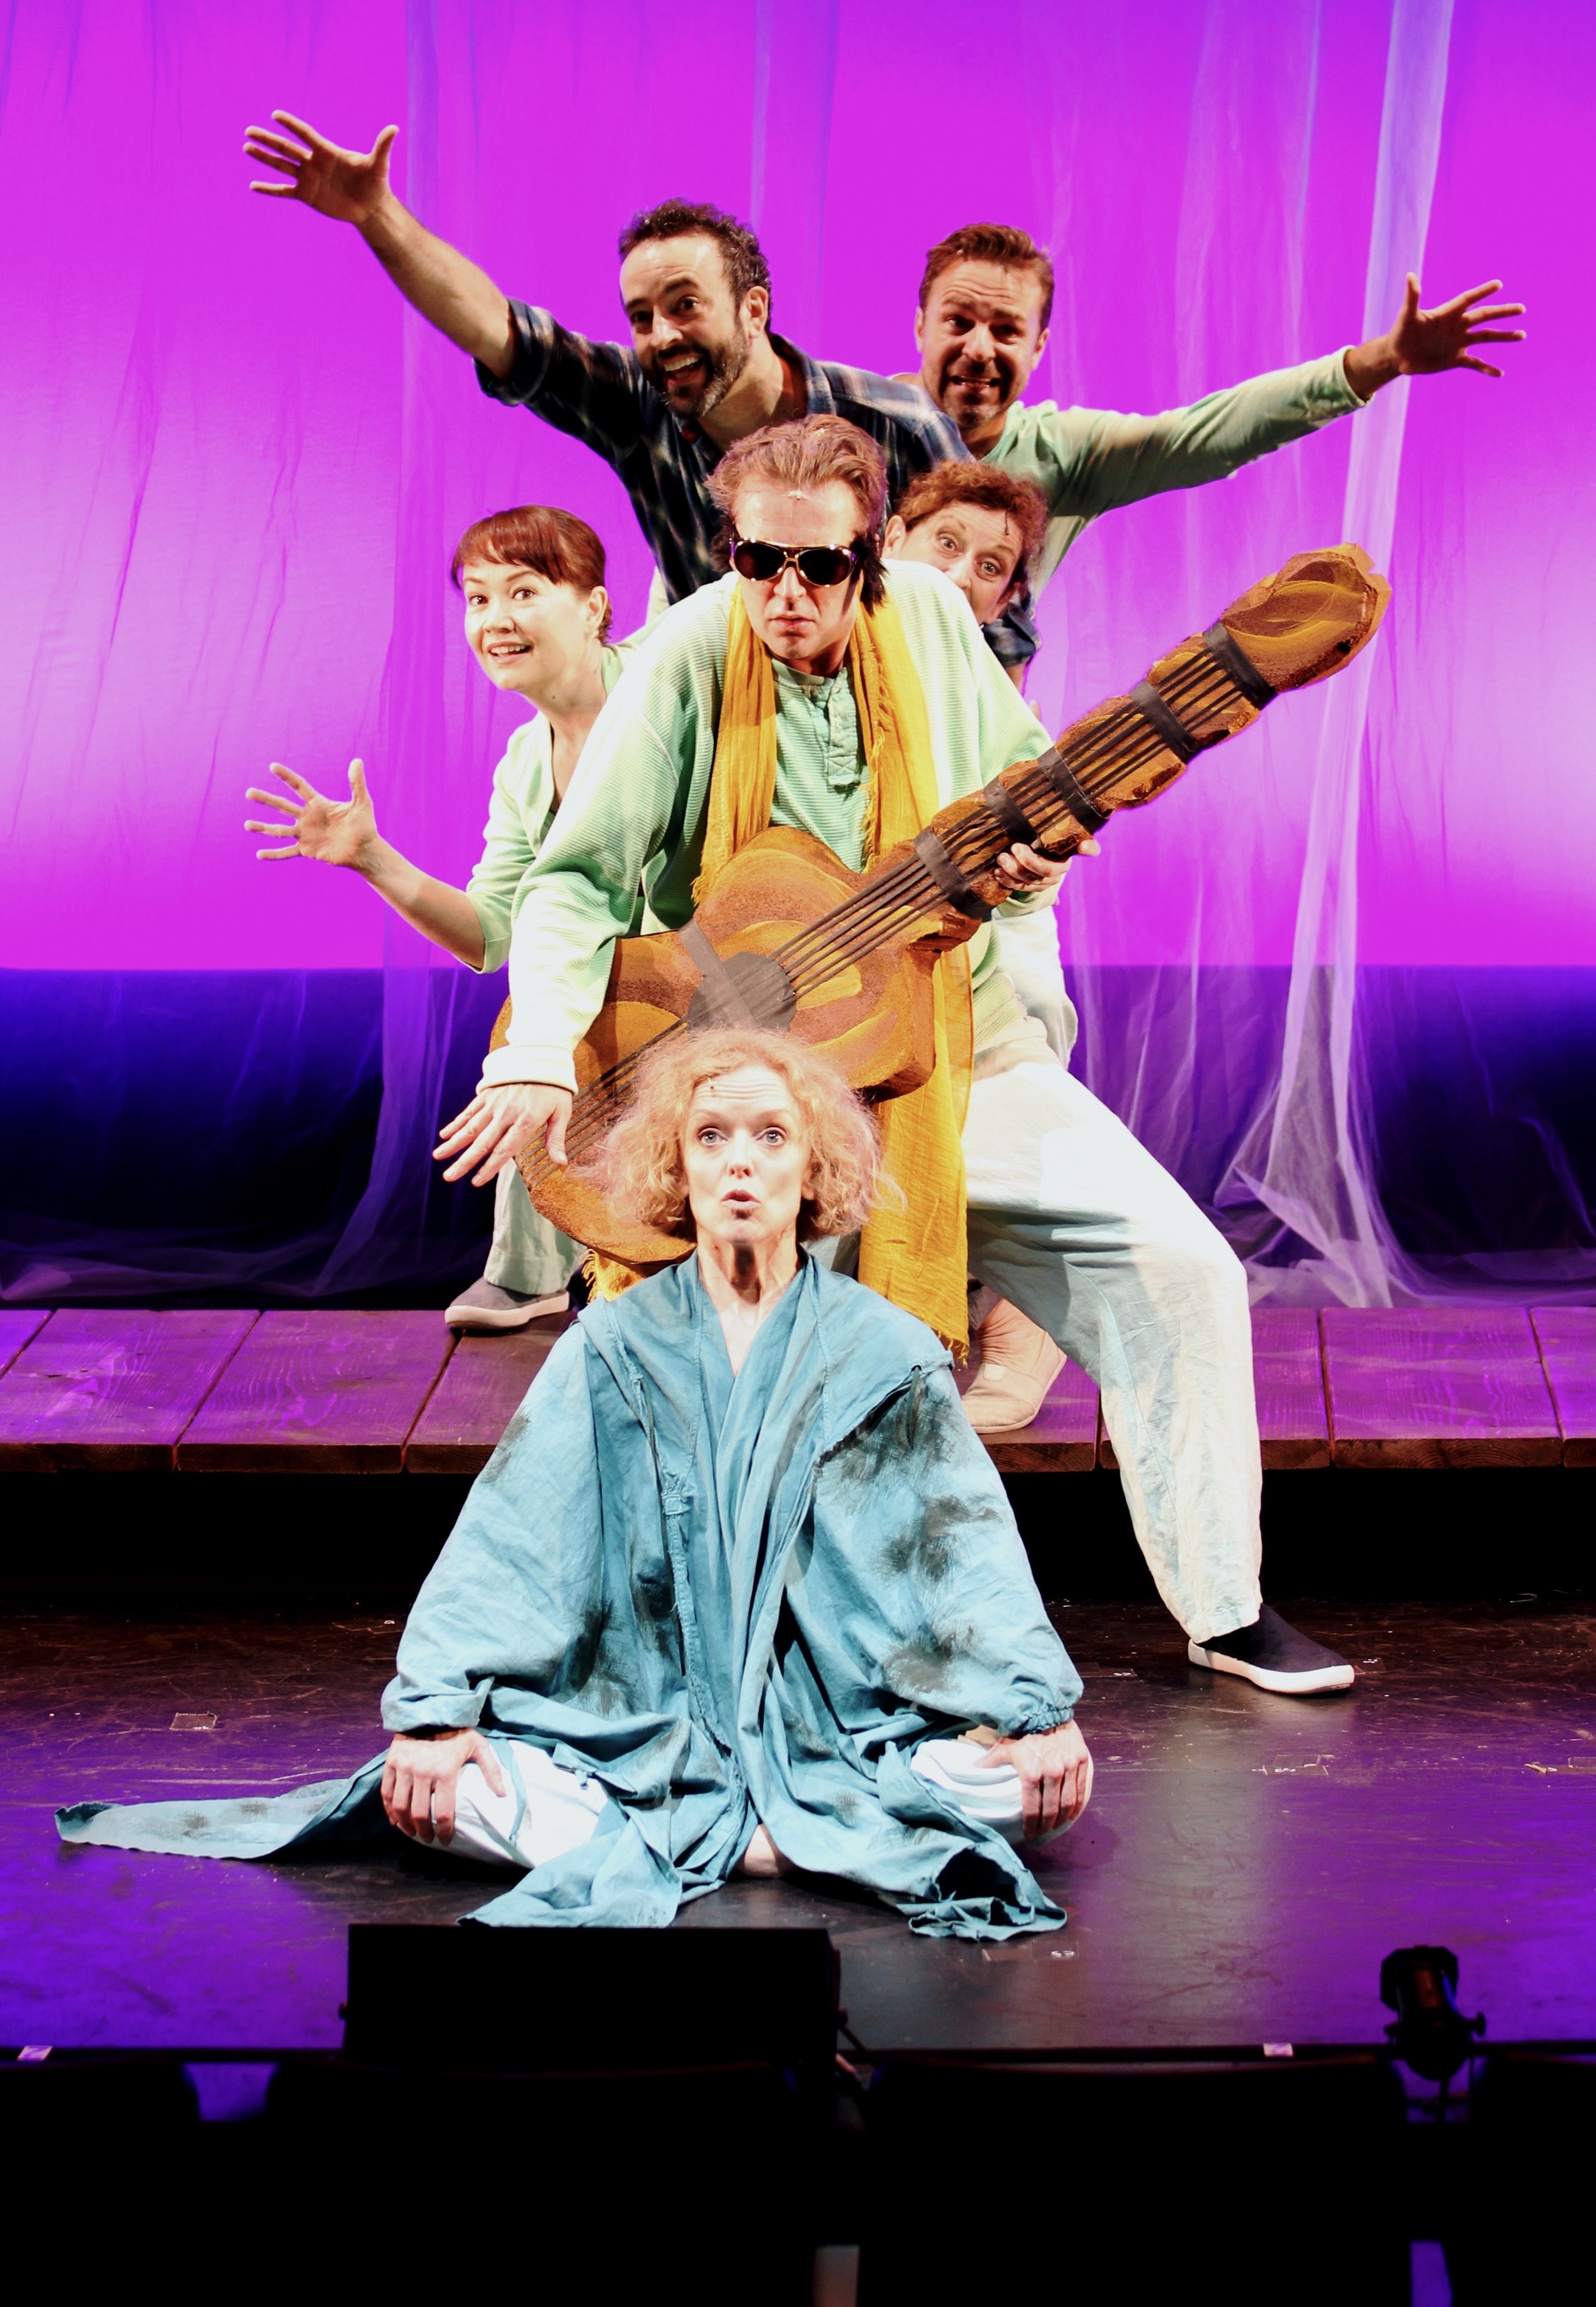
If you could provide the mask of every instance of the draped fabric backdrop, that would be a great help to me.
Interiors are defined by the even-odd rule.
[[[499,993],[425,946],[347,874],[254,862],[241,792],[279,758],[333,791],[362,754],[385,833],[431,870],[463,880],[475,856],[492,768],[518,715],[468,659],[445,571],[459,531],[485,510],[537,498],[580,511],[606,540],[622,627],[641,619],[649,568],[622,490],[590,453],[478,394],[468,363],[406,309],[350,230],[247,193],[241,130],[280,105],[352,144],[399,122],[398,184],[421,216],[518,293],[593,334],[616,334],[614,235],[631,210],[677,192],[751,217],[772,259],[776,325],[812,351],[890,371],[914,365],[911,322],[923,249],[974,218],[1020,223],[1053,248],[1060,280],[1051,340],[1030,397],[1149,410],[1340,345],[1388,322],[1411,266],[1436,296],[1500,273],[1532,312],[1507,381],[1426,379],[1223,485],[1113,514],[1086,534],[1044,600],[1031,696],[1058,727],[1298,549],[1352,536],[1390,572],[1395,599],[1379,642],[1344,678],[1282,705],[1073,872],[1059,911],[1087,1079],[1219,1219],[1267,1296],[1384,1302],[1463,1291],[1596,1296],[1596,939],[1590,725],[1582,708],[1595,604],[1589,201],[1596,15],[1567,0],[1014,0],[1000,28],[945,0],[262,0],[245,12],[168,0],[17,0],[0,49],[4,517],[0,554],[4,896],[0,909],[0,1295],[11,1299],[440,1293],[477,1268],[487,1197],[440,1186],[427,1157],[438,1120],[468,1095]]]

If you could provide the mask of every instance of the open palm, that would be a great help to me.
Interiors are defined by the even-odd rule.
[[[1489,360],[1477,357],[1476,347],[1523,341],[1523,330],[1490,325],[1522,316],[1525,308],[1521,303],[1486,304],[1502,287],[1501,280],[1486,281],[1431,310],[1420,310],[1418,276],[1409,273],[1403,309],[1391,330],[1389,339],[1399,373],[1414,374],[1434,373],[1462,366],[1497,378],[1504,373]]]
[[[281,110],[271,115],[276,128],[248,127],[244,149],[248,157],[288,179],[284,183],[252,181],[250,190],[266,196],[298,200],[333,219],[361,225],[371,216],[389,193],[389,158],[398,130],[393,124],[382,131],[370,152],[358,152],[334,145],[305,122]]]
[[[301,857],[334,865],[359,869],[378,840],[378,830],[362,764],[357,759],[349,768],[350,800],[338,802],[320,793],[309,782],[280,764],[271,764],[271,772],[282,780],[295,798],[290,801],[263,789],[247,788],[246,799],[291,818],[291,824],[245,820],[246,832],[288,837],[286,845],[257,850],[257,857],[265,860]]]

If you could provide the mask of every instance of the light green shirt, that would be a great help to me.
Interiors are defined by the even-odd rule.
[[[536,1081],[573,1088],[571,1053],[605,998],[614,939],[630,931],[639,881],[654,921],[675,928],[690,918],[705,828],[735,577],[731,575],[677,605],[648,628],[592,732],[560,812],[521,888],[509,956],[513,1018],[509,1043],[485,1060],[484,1083]],[[1003,768],[1042,753],[1050,740],[986,646],[963,596],[939,570],[895,562],[886,576],[925,696],[940,806],[977,791]],[[847,672],[822,680],[777,671],[777,773],[772,819],[810,831],[856,870],[862,862],[866,780],[857,714]],[[1016,900],[971,942],[979,1055],[1013,1039],[1056,1046],[1066,1007],[1048,899]],[[1002,924],[1042,913],[1049,919],[1025,935],[1029,973],[1041,985],[1029,1016],[1001,965]],[[1051,944],[1051,973],[1039,958]]]
[[[1105,511],[1171,490],[1205,485],[1365,405],[1347,382],[1342,352],[1266,373],[1182,407],[1149,416],[1075,407],[1061,410],[1054,401],[1011,407],[990,459],[1040,487],[1050,507],[1046,539],[1032,583],[1039,594],[1085,527]]]
[[[514,731],[494,774],[482,853],[465,892],[477,913],[485,944],[484,973],[502,967],[511,950],[514,923],[523,901],[528,870],[539,853],[556,815],[557,802],[553,779],[552,731],[541,712]],[[636,636],[602,650],[602,668],[606,695],[614,689]]]

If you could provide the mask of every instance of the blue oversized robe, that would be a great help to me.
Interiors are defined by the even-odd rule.
[[[957,1810],[908,1767],[916,1744],[983,1722],[1009,1736],[1067,1721],[1082,1685],[1043,1608],[1002,1488],[959,1405],[946,1352],[921,1323],[807,1257],[760,1328],[735,1378],[695,1257],[585,1313],[555,1347],[476,1485],[409,1616],[382,1711],[390,1731],[467,1726],[543,1746],[556,1762],[599,1780],[611,1797],[590,1842],[531,1871],[472,1919],[502,1925],[659,1925],[729,1877],[759,1822],[795,1866],[865,1885],[932,1934],[984,1936],[1058,1927],[1064,1918],[1003,1838]],[[57,1814],[65,1840],[222,1857],[258,1857],[394,1833],[381,1816],[381,1756],[353,1777],[271,1799],[74,1806]]]

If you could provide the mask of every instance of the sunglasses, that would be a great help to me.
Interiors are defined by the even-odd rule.
[[[731,555],[732,567],[743,578],[760,582],[778,579],[789,565],[795,568],[801,579],[809,586],[825,589],[841,584],[857,570],[862,548],[858,541],[847,547],[814,546],[800,548],[736,538]]]

